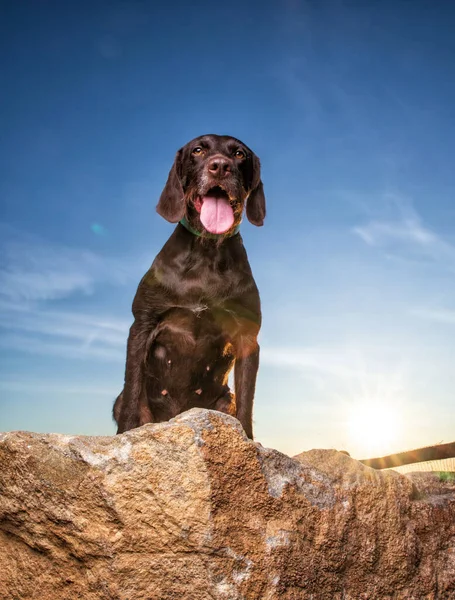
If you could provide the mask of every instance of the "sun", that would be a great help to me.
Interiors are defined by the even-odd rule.
[[[403,436],[403,429],[401,416],[397,406],[389,402],[385,403],[378,401],[369,400],[356,402],[349,407],[346,422],[346,430],[352,454],[360,458],[370,458],[384,455],[398,451],[401,447],[400,440]]]

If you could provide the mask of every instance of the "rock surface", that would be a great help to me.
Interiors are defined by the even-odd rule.
[[[0,435],[0,599],[164,600],[318,600],[455,599],[455,487],[431,474],[405,476],[392,472],[377,472],[334,450],[313,450],[291,458],[247,440],[236,418],[196,408],[167,423],[148,425],[115,437],[91,437],[15,432]]]

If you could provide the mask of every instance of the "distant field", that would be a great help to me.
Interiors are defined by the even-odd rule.
[[[455,458],[451,458],[449,459],[417,463],[396,467],[392,470],[402,473],[407,473],[417,471],[427,471],[450,472],[455,472]]]

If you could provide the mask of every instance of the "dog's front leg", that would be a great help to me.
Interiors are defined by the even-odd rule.
[[[253,343],[251,340],[240,339],[237,344],[234,372],[235,394],[237,417],[249,438],[253,440],[252,415],[257,373],[259,365],[259,345],[255,339]]]
[[[117,433],[121,433],[140,426],[142,423],[141,413],[147,405],[144,372],[144,359],[148,335],[148,331],[135,321],[130,329],[127,346],[127,352],[125,376],[125,382],[119,409],[119,413],[117,421],[118,427]]]

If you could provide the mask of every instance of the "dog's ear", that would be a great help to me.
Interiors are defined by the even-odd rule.
[[[185,213],[185,205],[184,192],[182,184],[182,148],[177,153],[172,167],[169,173],[166,184],[162,192],[156,208],[158,214],[171,223],[175,223],[181,220]]]
[[[260,162],[258,157],[254,153],[253,155],[252,161],[253,173],[251,191],[248,197],[246,205],[246,214],[249,221],[256,226],[262,226],[266,215],[266,204],[262,180],[261,182],[260,167]]]

